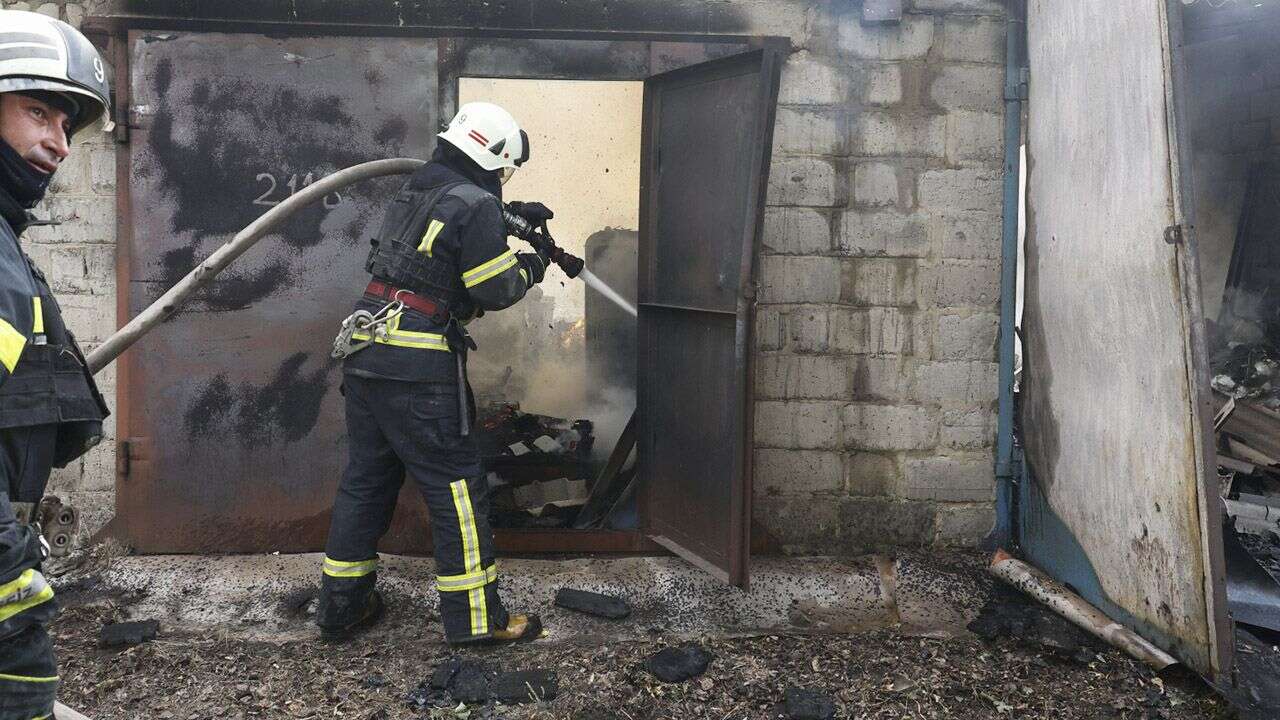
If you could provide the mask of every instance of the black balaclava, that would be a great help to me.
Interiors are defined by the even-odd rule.
[[[34,168],[13,148],[6,142],[0,140],[0,186],[21,208],[30,209],[43,199],[53,175],[42,173]]]

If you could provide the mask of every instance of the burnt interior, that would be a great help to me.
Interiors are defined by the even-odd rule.
[[[1207,352],[1206,383],[1211,391],[1218,486],[1226,506],[1224,537],[1228,582],[1228,603],[1235,621],[1280,630],[1280,467],[1280,2],[1200,0],[1182,6],[1184,51],[1186,63],[1186,157],[1190,157],[1190,183]]]

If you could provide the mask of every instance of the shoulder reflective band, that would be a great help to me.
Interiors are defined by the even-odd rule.
[[[432,218],[427,228],[418,247],[418,251],[425,253],[428,257],[432,257],[432,249],[434,242],[439,234],[446,225],[442,222]]]
[[[0,317],[0,362],[9,372],[13,372],[25,347],[27,340],[26,336]]]
[[[465,287],[470,288],[502,273],[518,263],[514,251],[509,249],[495,258],[464,273],[462,277]]]
[[[33,296],[33,312],[34,316],[33,325],[33,334],[42,334],[45,332],[41,298],[38,296]]]
[[[362,577],[377,570],[378,558],[360,561],[337,561],[325,556],[322,567],[324,574],[339,578],[355,578]]]
[[[479,541],[467,481],[462,479],[450,484],[461,535],[465,573],[472,576],[482,573]],[[473,635],[487,635],[489,631],[488,625],[487,606],[484,586],[468,590],[471,630]]]
[[[437,576],[437,589],[443,592],[453,592],[474,590],[496,581],[497,577],[497,568],[495,563],[481,572],[447,576]]]
[[[403,330],[399,329],[399,323],[402,315],[396,315],[388,322],[386,336],[372,336],[367,332],[354,332],[351,337],[357,341],[367,341],[371,340],[375,343],[408,348],[433,350],[449,352],[449,348],[447,340],[443,334]]]
[[[32,569],[27,569],[16,579],[0,586],[0,622],[4,622],[19,613],[50,600],[54,595],[54,589],[47,584],[42,574]]]

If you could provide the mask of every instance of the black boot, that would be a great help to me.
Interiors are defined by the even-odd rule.
[[[320,626],[322,640],[329,642],[342,642],[350,639],[362,631],[378,623],[385,613],[385,604],[381,594],[376,590],[371,589],[364,605],[364,611],[355,619],[345,624],[340,625]]]

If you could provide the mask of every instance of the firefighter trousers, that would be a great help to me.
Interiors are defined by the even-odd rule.
[[[497,593],[496,572],[486,484],[474,438],[460,436],[457,391],[453,385],[376,379],[346,374],[344,388],[350,461],[336,494],[324,562],[317,621],[324,628],[343,628],[362,618],[376,581],[378,540],[387,532],[404,477],[408,475],[422,494],[429,512],[440,601],[440,615],[447,641],[455,643],[483,640],[507,625],[508,616]]]
[[[58,687],[57,667],[52,644],[46,628],[57,612],[52,590],[40,573],[41,553],[37,537],[31,528],[19,524],[11,501],[38,502],[44,493],[52,467],[57,431],[55,424],[0,429],[0,720],[27,720],[50,717]]]

